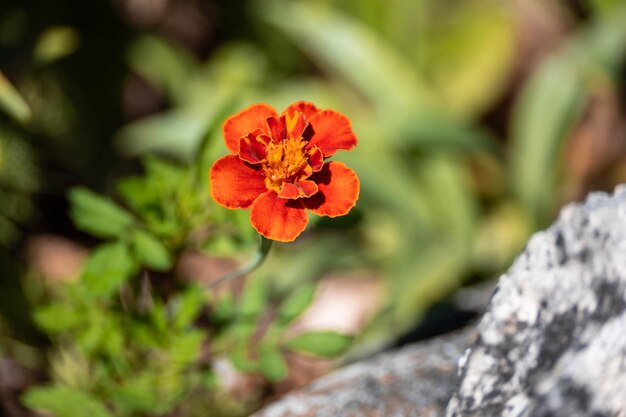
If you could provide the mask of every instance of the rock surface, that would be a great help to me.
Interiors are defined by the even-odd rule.
[[[501,277],[487,311],[478,326],[479,338],[471,350],[461,361],[461,382],[447,409],[447,417],[499,416],[508,417],[578,417],[626,417],[626,187],[620,187],[613,196],[595,192],[583,204],[566,206],[555,224],[547,230],[534,235],[507,274]]]
[[[382,354],[372,360],[354,364],[319,379],[305,388],[294,392],[257,413],[252,417],[430,417],[441,416],[449,399],[457,384],[456,362],[469,344],[474,331],[468,329],[462,332],[403,348],[395,352]]]

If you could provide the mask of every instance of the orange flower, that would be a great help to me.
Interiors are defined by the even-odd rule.
[[[359,193],[359,181],[354,171],[339,162],[325,161],[338,150],[350,150],[358,143],[347,117],[333,110],[321,110],[312,103],[300,101],[291,105],[280,115],[270,106],[263,104],[255,104],[228,118],[223,125],[223,133],[226,145],[232,153],[217,160],[210,170],[211,195],[216,202],[229,209],[251,208],[250,217],[253,227],[262,235],[269,239],[286,242],[295,240],[306,227],[308,222],[307,209],[318,215],[333,217],[347,214],[356,203]]]

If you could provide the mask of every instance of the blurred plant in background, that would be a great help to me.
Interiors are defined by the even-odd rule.
[[[314,331],[288,334],[288,326],[312,302],[315,286],[304,286],[278,303],[271,299],[266,279],[260,275],[246,282],[238,297],[229,291],[207,293],[197,282],[177,279],[177,268],[188,250],[210,244],[213,236],[229,236],[228,231],[219,230],[219,219],[213,218],[206,181],[200,181],[195,170],[188,171],[157,159],[147,159],[145,176],[124,178],[117,186],[129,211],[111,201],[83,188],[74,189],[70,195],[72,217],[78,228],[107,241],[96,248],[84,263],[79,280],[49,289],[53,294],[31,294],[35,321],[54,343],[48,354],[52,384],[30,389],[22,398],[26,405],[62,416],[74,415],[87,409],[99,416],[159,415],[170,412],[193,395],[205,411],[214,408],[215,413],[240,414],[256,404],[258,393],[237,402],[221,390],[215,371],[218,362],[227,360],[241,372],[261,374],[269,383],[287,378],[287,365],[283,352],[298,351],[323,357],[333,357],[344,352],[349,345],[350,337],[332,331]]]
[[[7,1],[0,8],[0,267],[0,344],[0,358],[24,370],[25,383],[9,385],[0,375],[0,397],[6,410],[22,410],[15,398],[25,390],[25,403],[65,416],[77,411],[58,398],[70,398],[98,415],[162,415],[177,410],[185,415],[205,414],[212,405],[216,415],[245,415],[263,401],[297,384],[287,343],[311,300],[314,309],[330,280],[343,302],[322,306],[337,318],[363,315],[348,332],[355,336],[352,355],[379,349],[414,327],[432,305],[446,299],[459,287],[497,276],[521,248],[530,233],[549,224],[563,203],[583,197],[591,189],[609,189],[626,179],[626,123],[624,117],[624,59],[626,55],[626,6],[619,0],[556,1],[432,0],[247,0],[118,0],[83,3],[60,0],[52,2]],[[295,244],[281,247],[259,271],[240,283],[208,295],[199,288],[250,254],[256,242],[245,212],[228,212],[209,201],[207,174],[212,163],[226,152],[219,129],[227,115],[254,102],[268,102],[278,109],[302,98],[349,115],[359,140],[359,150],[341,156],[362,180],[359,206],[339,222],[316,219]],[[59,235],[94,249],[69,283],[50,280],[28,253],[33,239],[42,234]],[[348,338],[326,335],[337,343],[320,343],[317,354],[341,354]],[[368,298],[349,311],[343,310],[352,291]],[[228,362],[248,376],[235,383]],[[314,340],[299,340],[290,348],[317,346]],[[114,197],[110,199],[77,186],[86,187]],[[79,230],[106,241],[100,245]],[[39,389],[32,386],[46,380],[54,382]]]

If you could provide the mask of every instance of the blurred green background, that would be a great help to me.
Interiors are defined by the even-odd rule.
[[[340,111],[351,118],[360,146],[334,157],[356,170],[361,180],[361,196],[356,208],[343,219],[313,219],[308,229],[293,245],[276,245],[267,263],[253,276],[265,284],[269,294],[260,305],[266,310],[302,287],[339,295],[320,298],[317,321],[355,337],[350,357],[357,358],[403,340],[411,340],[411,331],[426,326],[443,331],[432,306],[446,304],[458,289],[493,279],[504,271],[532,233],[551,224],[563,203],[582,199],[591,190],[609,190],[626,179],[626,113],[625,109],[626,3],[621,0],[107,0],[4,0],[0,6],[0,360],[22,370],[24,381],[0,381],[0,409],[9,415],[28,415],[18,396],[40,382],[56,381],[103,398],[105,411],[120,415],[195,415],[209,406],[194,403],[193,389],[173,395],[170,406],[153,409],[107,403],[110,392],[75,369],[93,369],[106,335],[67,353],[72,330],[60,336],[51,330],[58,318],[39,308],[52,300],[73,310],[83,295],[67,295],[60,284],[88,271],[100,277],[120,272],[99,270],[83,259],[95,248],[105,247],[111,253],[133,252],[134,262],[120,282],[149,282],[163,298],[164,308],[186,290],[166,283],[211,280],[253,254],[257,242],[245,211],[229,212],[210,201],[206,176],[213,161],[227,152],[220,134],[224,118],[254,102],[267,102],[280,111],[293,101],[305,100]],[[307,380],[298,378],[280,386],[274,369],[243,395],[255,399],[244,406],[217,410],[215,415],[245,415],[264,402]],[[74,400],[100,412],[104,409],[74,391]],[[113,300],[118,286],[98,290]],[[112,303],[106,302],[97,314],[109,314]],[[342,311],[342,297],[350,297],[350,309]],[[341,317],[336,324],[324,318],[324,313]],[[73,415],[50,405],[57,416]]]

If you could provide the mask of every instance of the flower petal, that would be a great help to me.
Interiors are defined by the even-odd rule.
[[[261,129],[257,129],[256,131],[240,138],[239,142],[238,153],[239,158],[251,164],[257,164],[263,162],[267,154],[267,145],[271,140]]]
[[[308,161],[313,171],[313,172],[317,172],[321,170],[325,161],[323,159],[324,157],[322,151],[318,147],[314,146],[309,150],[309,157]]]
[[[223,129],[223,134],[227,148],[233,153],[237,153],[240,138],[258,128],[266,129],[266,119],[272,116],[276,116],[277,112],[271,106],[264,104],[255,104],[230,117],[224,122]]]
[[[241,160],[237,155],[228,155],[217,160],[213,165],[210,170],[209,178],[211,195],[217,203],[229,209],[244,208],[248,208],[259,195],[267,191],[265,184],[264,177],[261,171],[255,169]]]
[[[294,138],[299,138],[303,136],[305,130],[309,125],[306,118],[304,114],[300,112],[296,112],[291,116],[286,116],[286,122],[287,130],[290,136]]]
[[[325,158],[331,156],[338,150],[348,150],[353,148],[357,143],[357,139],[352,130],[350,120],[344,115],[332,110],[323,110],[313,115],[309,120],[314,132],[307,147],[316,146],[322,150]]]
[[[289,183],[287,182],[283,183],[282,189],[278,195],[279,198],[288,199],[296,199],[304,197],[310,197],[318,192],[318,187],[316,183],[312,181],[308,180],[304,180],[294,183]]]
[[[284,242],[289,242],[295,240],[304,230],[308,222],[308,218],[305,207],[300,200],[280,199],[275,191],[269,191],[262,194],[256,199],[252,205],[250,215],[251,223],[258,233],[272,240]]]
[[[355,205],[359,195],[360,183],[356,173],[342,163],[333,161],[325,164],[321,171],[313,175],[310,179],[317,183],[319,191],[311,197],[302,200],[307,208],[317,215],[324,216],[335,217],[347,214]]]
[[[287,137],[287,132],[285,116],[281,115],[282,116],[277,116],[269,117],[266,121],[271,137],[274,143],[278,143]]]
[[[289,117],[293,117],[294,113],[297,112],[303,113],[307,120],[311,117],[316,113],[320,111],[320,109],[312,103],[304,101],[299,101],[290,105],[284,110],[282,114],[284,114]]]

